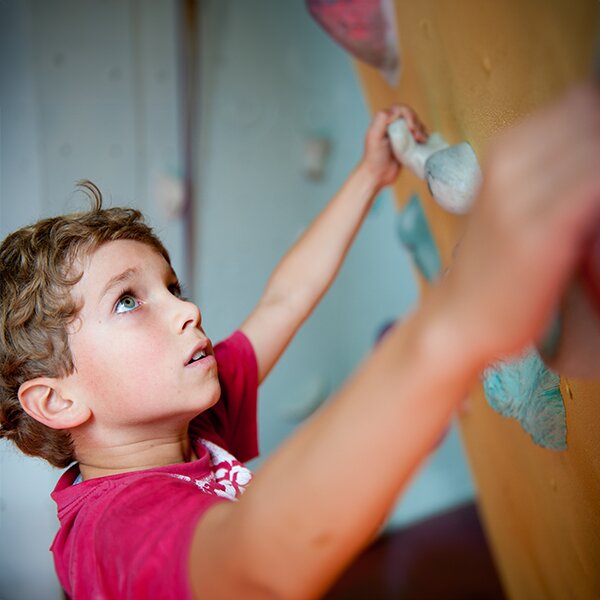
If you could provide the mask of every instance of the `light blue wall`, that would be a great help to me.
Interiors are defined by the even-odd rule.
[[[0,237],[38,218],[84,207],[84,199],[72,196],[75,180],[89,177],[101,187],[108,203],[137,205],[145,211],[171,249],[176,268],[181,268],[180,223],[165,219],[155,201],[156,182],[160,175],[179,163],[178,114],[174,1],[155,0],[150,4],[138,1],[74,0],[3,0],[0,4]],[[60,598],[60,592],[48,549],[58,526],[54,503],[48,498],[60,473],[40,460],[24,457],[4,441],[0,445],[0,598],[26,600]]]
[[[302,0],[204,0],[201,9],[202,30],[198,161],[195,172],[199,199],[196,252],[196,295],[208,333],[217,340],[239,325],[258,298],[277,260],[329,199],[358,160],[369,115],[349,59],[307,15]],[[72,197],[73,182],[85,176],[97,182],[113,204],[133,204],[145,211],[169,247],[177,269],[183,271],[182,223],[167,219],[156,203],[157,182],[163,174],[177,173],[181,167],[177,82],[177,3],[173,0],[54,0],[1,0],[0,5],[0,236],[41,216],[81,207],[81,199]],[[265,455],[273,450],[311,408],[338,387],[372,346],[381,325],[406,311],[417,302],[409,261],[395,239],[393,199],[386,192],[376,203],[336,283],[261,390],[260,434]],[[0,540],[12,540],[0,545],[0,598],[58,598],[48,547],[56,527],[53,503],[47,499],[59,473],[38,461],[22,457],[5,443],[0,444]],[[470,498],[473,491],[454,428],[439,452],[431,458],[392,517],[391,524],[403,524]],[[310,135],[325,135],[333,144],[325,177],[318,183],[304,176],[305,141]],[[365,419],[369,410],[369,398],[365,398]]]
[[[35,76],[33,71],[32,22],[30,6],[9,1],[0,5],[0,238],[43,212],[43,200],[41,192],[39,149],[40,140]],[[0,446],[0,597],[23,600],[31,598],[59,598],[60,591],[48,550],[58,523],[54,505],[48,498],[59,473],[40,460],[27,459],[10,445],[3,442]]]
[[[272,269],[280,257],[336,191],[361,156],[363,136],[370,119],[348,56],[329,40],[307,14],[302,2],[261,1],[257,2],[203,2],[203,36],[205,51],[202,68],[201,150],[198,167],[202,207],[199,220],[198,280],[202,282],[198,296],[208,330],[215,337],[222,337],[240,323],[258,299]],[[282,418],[289,408],[303,403],[312,390],[335,390],[370,347],[381,324],[406,310],[417,298],[407,258],[396,241],[393,230],[393,205],[387,193],[372,213],[337,282],[262,389],[261,427],[264,451],[269,452],[297,423]],[[307,137],[316,134],[328,136],[333,147],[324,180],[316,184],[304,175],[304,150]]]

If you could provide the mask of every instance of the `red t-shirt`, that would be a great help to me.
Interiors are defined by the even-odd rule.
[[[235,499],[250,481],[251,473],[240,463],[258,455],[256,411],[257,387],[257,366],[255,354],[249,340],[239,331],[215,347],[222,396],[217,404],[190,422],[189,433],[198,461],[91,479],[73,485],[79,474],[78,465],[73,465],[61,477],[52,495],[57,504],[60,529],[51,547],[59,580],[69,597],[75,599],[143,599],[152,598],[184,600],[192,597],[188,579],[188,553],[196,522],[208,508],[218,502]]]

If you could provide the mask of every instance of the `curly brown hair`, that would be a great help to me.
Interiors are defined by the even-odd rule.
[[[136,240],[155,248],[170,263],[169,253],[145,221],[140,211],[129,208],[102,208],[102,196],[99,190],[91,181],[80,181],[78,187],[88,195],[93,203],[89,211],[45,219],[10,234],[0,245],[0,436],[11,439],[24,454],[41,457],[60,469],[67,466],[76,459],[70,432],[52,429],[34,419],[24,411],[18,398],[18,389],[24,382],[40,376],[63,377],[74,372],[74,364],[68,341],[68,327],[80,311],[70,294],[70,288],[81,279],[83,272],[75,272],[75,261],[91,254],[104,243],[115,240]]]

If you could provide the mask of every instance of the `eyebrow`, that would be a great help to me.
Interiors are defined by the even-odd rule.
[[[129,268],[121,273],[111,278],[103,289],[99,297],[99,303],[101,302],[108,292],[109,292],[114,288],[119,286],[129,281],[135,277],[139,273],[139,269],[135,268]]]
[[[100,303],[103,299],[111,290],[124,284],[130,281],[140,274],[140,270],[136,267],[126,269],[126,270],[121,273],[111,278],[103,289],[99,297],[98,303]],[[178,287],[180,287],[180,283],[173,268],[169,264],[168,275],[173,278]]]

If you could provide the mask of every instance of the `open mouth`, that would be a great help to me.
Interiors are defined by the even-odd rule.
[[[191,358],[187,364],[189,365],[201,360],[207,356],[206,352],[202,351],[197,351]]]

